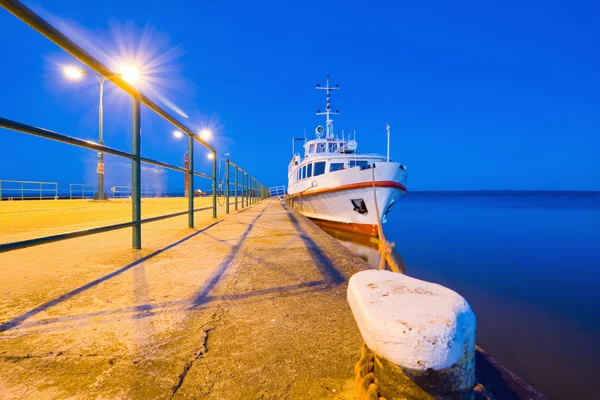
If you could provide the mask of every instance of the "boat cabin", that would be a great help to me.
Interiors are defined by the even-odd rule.
[[[357,149],[357,142],[353,140],[327,139],[317,139],[309,141],[304,145],[305,151],[305,158],[317,155],[334,154],[355,154]]]

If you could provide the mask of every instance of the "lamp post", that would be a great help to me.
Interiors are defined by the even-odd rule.
[[[103,88],[106,77],[84,70],[79,69],[72,67],[68,67],[64,69],[64,73],[68,78],[76,80],[85,75],[92,75],[96,77],[100,83],[99,106],[99,137],[98,144],[104,145],[103,136]],[[98,190],[94,197],[95,200],[107,200],[104,190],[104,152],[98,152],[97,169],[97,182]],[[121,76],[125,81],[132,82],[138,80],[139,76],[137,70],[130,68],[123,72],[114,76]]]

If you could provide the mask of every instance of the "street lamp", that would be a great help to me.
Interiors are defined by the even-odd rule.
[[[210,161],[211,160],[215,157],[214,156],[212,152],[208,154],[207,157]]]
[[[212,132],[208,129],[204,129],[200,132],[200,136],[204,141],[211,139],[212,135]]]
[[[184,133],[178,130],[174,130],[176,131],[173,131],[173,134],[175,138],[179,139],[183,137],[184,135]]]
[[[106,77],[84,70],[71,66],[64,68],[63,72],[68,79],[78,80],[85,75],[92,75],[96,77],[100,84],[99,109],[99,136],[98,145],[104,145],[103,138],[103,87]],[[95,200],[106,200],[107,198],[104,191],[104,152],[98,152],[97,172],[98,188],[96,195],[94,197]],[[139,74],[135,68],[129,67],[119,74],[115,74],[115,76],[120,76],[129,83],[133,83],[139,79]]]

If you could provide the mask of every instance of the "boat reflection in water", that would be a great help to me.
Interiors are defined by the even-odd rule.
[[[313,220],[320,228],[339,241],[344,246],[367,262],[373,269],[378,269],[381,257],[378,248],[377,238],[353,232],[335,229],[321,224],[317,220]],[[392,249],[392,255],[400,268],[402,274],[406,274],[405,264],[402,258],[398,252]]]

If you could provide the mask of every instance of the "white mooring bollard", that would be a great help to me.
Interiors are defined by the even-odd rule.
[[[475,382],[475,344],[476,318],[467,301],[455,292],[442,286],[388,271],[366,270],[353,275],[349,282],[347,298],[364,341],[374,354],[373,379],[380,396],[387,400],[398,399],[472,399]]]

